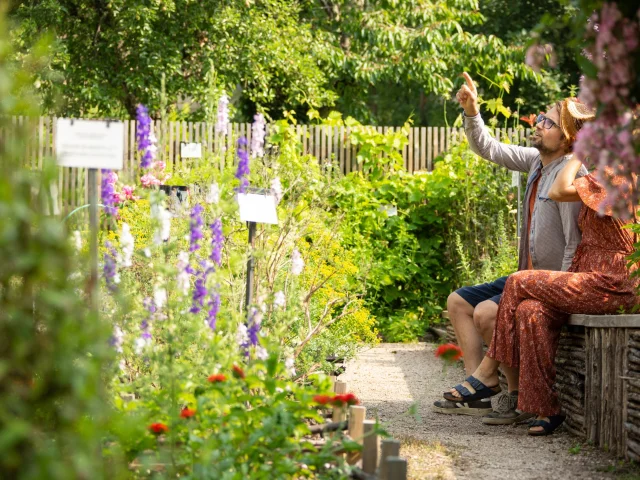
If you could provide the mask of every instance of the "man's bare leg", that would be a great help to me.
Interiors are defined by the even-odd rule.
[[[498,309],[498,305],[491,300],[487,300],[478,304],[474,310],[473,317],[474,327],[482,337],[487,345],[491,344],[496,321]],[[518,369],[501,365],[501,368],[507,380],[509,393],[519,389],[519,373]],[[471,373],[467,372],[469,374],[474,373],[473,369]],[[481,365],[479,361],[478,366]]]
[[[463,359],[467,375],[471,375],[479,366],[483,358],[483,337],[481,336],[474,323],[474,308],[456,292],[450,294],[447,300],[447,306],[449,317],[455,332],[459,345],[463,352]]]

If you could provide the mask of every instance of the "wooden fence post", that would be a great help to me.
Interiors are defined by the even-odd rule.
[[[385,459],[387,466],[387,480],[407,480],[407,461],[397,456],[390,456]]]
[[[346,407],[334,407],[333,411],[332,422],[340,422],[346,420]],[[345,394],[347,391],[347,386],[346,382],[340,381],[336,381],[334,387],[334,392],[337,394]]]
[[[349,412],[348,433],[352,440],[355,441],[361,445],[363,445],[364,428],[364,422],[366,414],[366,407],[353,405],[349,407]],[[362,458],[362,453],[358,451],[359,452],[350,452],[347,458],[348,464],[354,464]]]
[[[365,420],[363,423],[363,433],[364,431],[362,458],[363,456],[362,467],[363,471],[368,474],[375,474],[378,465],[378,436],[375,432],[376,420]]]
[[[379,480],[390,480],[390,477],[388,475],[388,464],[386,460],[389,457],[398,457],[400,452],[400,442],[396,440],[390,439],[386,439],[382,441],[381,452],[381,456],[379,476]]]

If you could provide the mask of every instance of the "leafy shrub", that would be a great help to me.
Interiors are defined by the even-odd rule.
[[[430,322],[437,321],[448,294],[461,284],[509,270],[515,263],[515,222],[512,194],[504,195],[510,180],[509,172],[481,159],[470,151],[466,142],[455,143],[448,152],[435,160],[433,172],[418,172],[411,174],[402,169],[398,149],[402,148],[406,139],[402,132],[375,133],[348,120],[344,122],[356,130],[350,141],[368,148],[361,149],[358,159],[363,165],[363,171],[351,172],[333,186],[331,199],[335,209],[344,215],[344,236],[347,247],[358,252],[361,258],[360,264],[370,264],[367,281],[366,305],[376,317],[378,329],[387,341],[410,341],[420,337]],[[397,209],[397,216],[387,216],[390,205]]]

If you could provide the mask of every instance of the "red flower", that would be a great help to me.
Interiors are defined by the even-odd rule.
[[[324,406],[332,402],[333,398],[329,395],[317,395],[312,398],[314,402]]]
[[[226,380],[226,376],[224,374],[218,373],[220,374],[213,374],[208,377],[208,381],[212,383],[218,383],[223,382]]]
[[[243,370],[238,366],[234,364],[232,368],[234,376],[235,376],[238,378],[243,379],[245,378],[245,374]]]
[[[149,426],[149,430],[153,433],[157,435],[168,432],[169,429],[167,425],[162,423],[154,423]]]
[[[529,114],[531,115],[520,117],[520,120],[527,123],[532,127],[535,125],[537,117],[537,115],[533,114]]]
[[[193,417],[196,413],[196,410],[186,407],[182,409],[180,415],[181,418],[189,418]]]
[[[341,394],[335,395],[332,400],[332,404],[337,407],[341,407],[347,405],[358,405],[359,401],[356,396],[352,393],[345,394]]]
[[[459,360],[463,357],[463,353],[461,349],[457,345],[451,344],[445,344],[438,347],[435,352],[435,356],[447,362],[451,363]]]

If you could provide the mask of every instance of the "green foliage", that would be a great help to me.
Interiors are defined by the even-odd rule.
[[[161,82],[165,76],[167,98],[181,99],[172,107],[175,113],[186,111],[190,120],[211,118],[212,97],[225,90],[232,99],[236,120],[249,121],[257,110],[274,119],[284,118],[287,112],[294,112],[298,118],[305,118],[310,108],[327,110],[337,104],[340,110],[370,124],[391,123],[410,114],[421,97],[432,94],[431,99],[448,97],[460,71],[480,72],[491,78],[504,71],[536,83],[540,78],[522,63],[522,48],[510,46],[497,37],[480,31],[484,18],[478,11],[478,0],[421,0],[357,2],[338,0],[320,5],[316,1],[270,0],[256,2],[249,0],[148,2],[141,0],[115,0],[110,2],[41,0],[20,3],[12,16],[21,22],[13,37],[21,52],[28,51],[26,40],[45,30],[56,36],[56,53],[46,74],[40,74],[36,82],[49,111],[64,116],[133,117],[137,103],[144,103],[154,112],[162,113]],[[386,112],[402,109],[402,116],[395,118]],[[408,95],[406,102],[398,102],[398,95]],[[422,114],[417,123],[424,124]]]
[[[513,194],[505,195],[505,187],[510,183],[510,173],[475,156],[465,142],[454,145],[443,157],[436,159],[433,172],[420,172],[410,174],[403,170],[388,169],[387,175],[366,175],[353,171],[334,185],[332,199],[335,208],[343,213],[345,224],[344,237],[346,244],[361,256],[361,263],[371,265],[367,279],[366,303],[378,320],[378,329],[387,341],[406,341],[420,338],[429,323],[437,319],[449,293],[461,284],[515,269],[515,211],[510,203],[514,198]],[[372,172],[384,169],[391,160],[382,158],[380,168],[375,165],[384,152],[368,149],[372,153],[362,159],[364,166]],[[366,136],[360,129],[358,142],[376,145],[391,142],[393,134]],[[397,208],[397,216],[388,216],[389,206]]]
[[[111,412],[104,390],[104,365],[113,358],[108,343],[109,330],[94,312],[89,311],[87,299],[76,292],[85,286],[77,281],[77,268],[83,268],[85,262],[74,260],[61,219],[45,215],[51,203],[50,184],[58,179],[58,170],[50,159],[45,159],[42,172],[33,173],[22,169],[23,156],[27,143],[27,132],[19,129],[0,138],[0,217],[0,255],[3,260],[0,270],[0,477],[17,479],[121,478],[123,470],[115,455],[110,465],[105,465],[100,451]],[[11,114],[38,112],[30,88],[34,80],[32,72],[21,69],[7,60],[11,55],[4,12],[0,11],[0,128],[6,133],[10,127]],[[35,68],[47,62],[43,56],[23,60]]]
[[[161,108],[160,90],[162,75],[166,75],[167,98],[181,98],[195,108],[206,103],[214,65],[216,82],[231,95],[242,96],[242,104],[238,106],[243,118],[249,118],[257,108],[276,115],[284,108],[331,105],[336,95],[326,87],[327,75],[317,64],[330,46],[325,44],[318,48],[310,25],[300,19],[298,3],[284,0],[272,0],[255,3],[236,0],[226,2],[178,0],[170,2],[149,2],[141,0],[117,0],[108,2],[41,0],[22,4],[15,15],[21,22],[21,30],[16,33],[17,41],[32,37],[36,32],[49,31],[56,35],[56,53],[51,68],[65,78],[62,84],[44,76],[38,80],[48,107],[65,116],[86,116],[90,113],[112,117],[135,116],[135,105],[143,103],[156,113]],[[200,108],[191,118],[202,119],[205,112]],[[56,106],[56,91],[61,94],[61,104]]]

